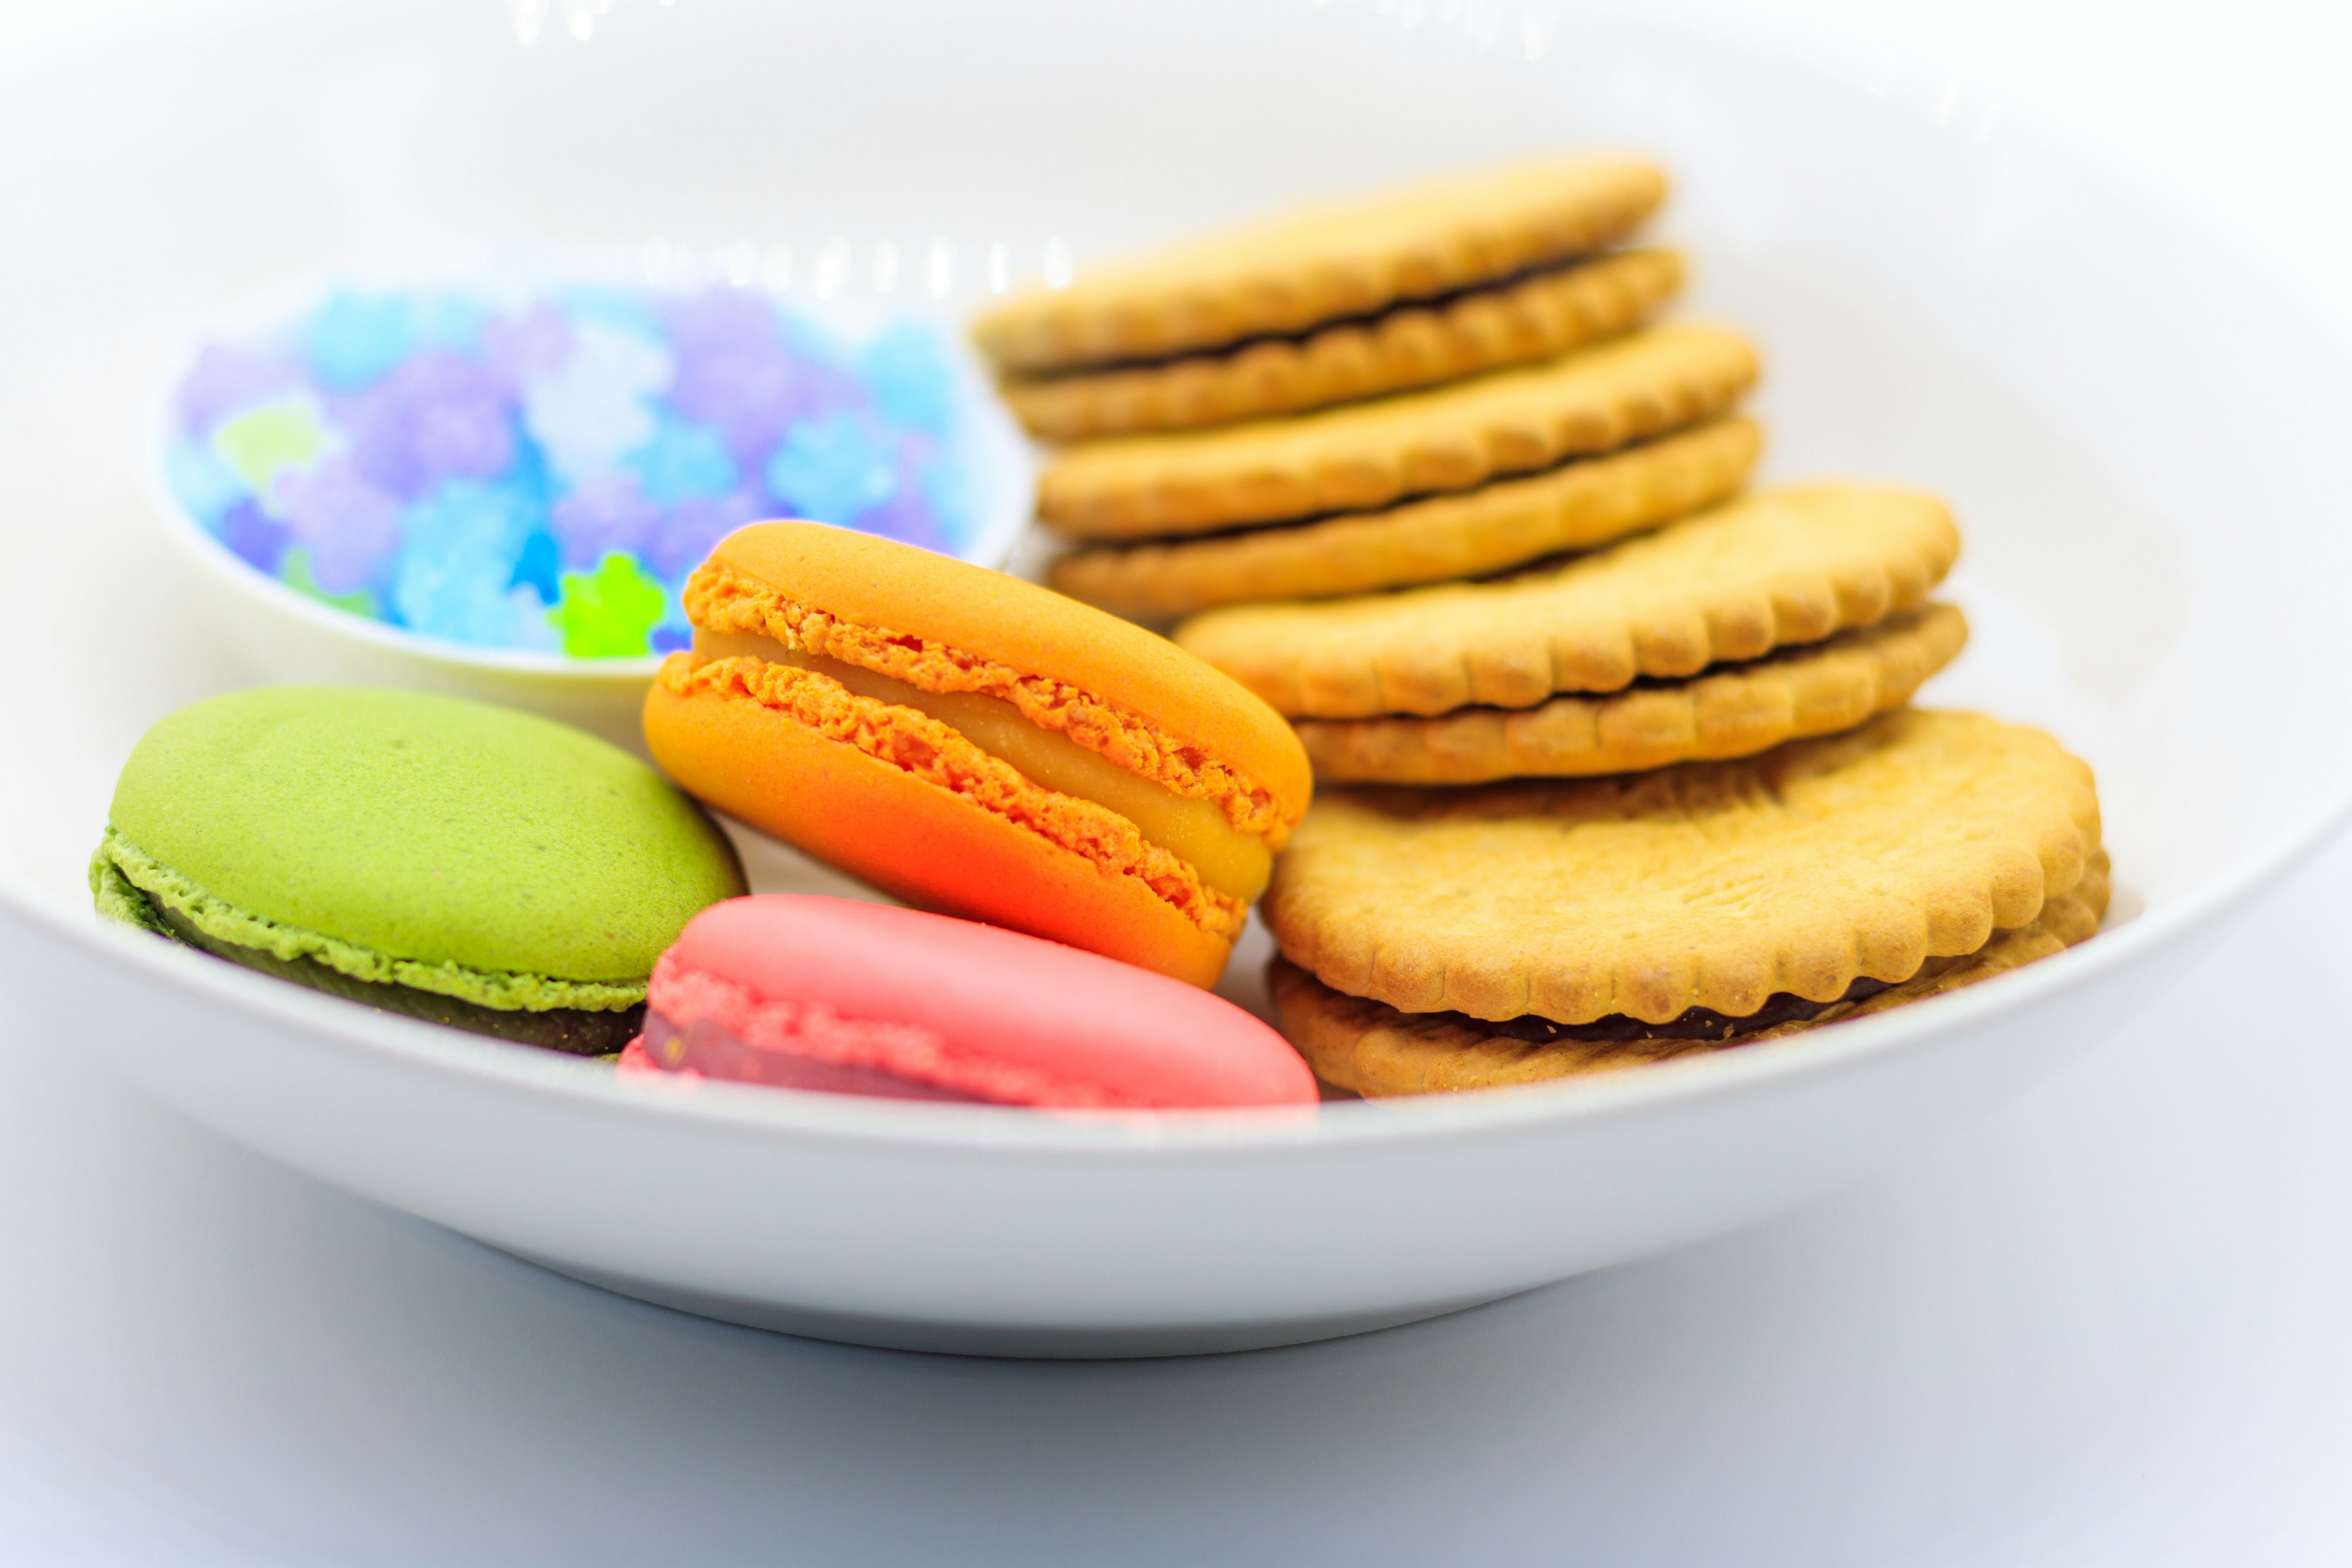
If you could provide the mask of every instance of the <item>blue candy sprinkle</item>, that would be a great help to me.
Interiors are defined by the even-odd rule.
[[[163,477],[180,507],[251,566],[343,611],[469,645],[614,656],[691,643],[680,600],[688,576],[719,539],[754,519],[788,512],[947,550],[972,533],[985,496],[960,456],[972,447],[972,386],[950,340],[932,325],[900,321],[872,339],[848,340],[759,294],[722,289],[685,296],[593,286],[495,306],[453,289],[338,293],[278,331],[204,348],[174,391]]]
[[[917,430],[943,435],[951,424],[954,404],[953,372],[939,333],[925,326],[906,321],[886,330],[862,356],[859,368],[871,391],[875,407],[884,419]]]
[[[526,498],[500,488],[459,479],[445,486],[403,513],[400,525],[402,544],[392,591],[393,607],[403,624],[427,635],[480,646],[507,646],[514,619],[513,594],[516,570],[535,521]]]
[[[952,450],[937,456],[923,469],[918,482],[933,514],[940,520],[947,536],[959,545],[970,538],[982,487],[958,453]]]
[[[628,453],[652,439],[658,425],[651,400],[668,386],[675,364],[667,349],[635,333],[585,321],[575,331],[571,352],[559,372],[532,384],[523,399],[526,426],[544,452],[548,468],[564,482],[578,486],[612,471]]]
[[[639,291],[616,287],[583,284],[568,287],[556,293],[555,301],[574,321],[592,322],[628,331],[651,341],[658,341],[665,335],[656,302]]]
[[[640,494],[656,505],[667,506],[683,500],[719,496],[736,488],[740,470],[721,433],[709,426],[673,415],[660,418],[653,440],[623,459],[624,466],[635,475]]]
[[[210,531],[219,534],[222,517],[230,508],[251,494],[240,478],[210,449],[184,442],[173,442],[165,456],[165,480],[177,501]]]
[[[415,295],[407,301],[407,331],[411,341],[420,347],[442,347],[463,352],[475,348],[491,317],[486,306],[459,293],[436,289]]]
[[[396,297],[338,292],[310,315],[300,334],[304,362],[319,383],[334,390],[355,389],[388,373],[415,345],[410,330],[410,313],[405,301]]]
[[[551,599],[542,600],[533,586],[519,585],[510,590],[507,599],[511,618],[504,645],[531,651],[555,652],[562,650],[562,634],[551,618]]]
[[[551,533],[538,530],[527,538],[517,562],[510,585],[529,588],[534,592],[542,606],[554,604],[560,596],[559,577],[562,563],[558,542]]]
[[[835,414],[822,420],[793,426],[764,471],[767,488],[786,509],[800,518],[846,525],[860,513],[888,500],[897,487],[894,447],[870,430],[863,420]]]

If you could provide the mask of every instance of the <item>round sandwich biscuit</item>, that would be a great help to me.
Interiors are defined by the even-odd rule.
[[[1074,550],[1053,561],[1049,580],[1060,591],[1118,613],[1143,617],[1175,616],[1243,602],[1328,598],[1487,575],[1563,552],[1590,549],[1651,528],[1734,495],[1745,482],[1762,447],[1761,432],[1747,418],[1728,416],[1613,452],[1536,473],[1378,510],[1197,538]]]
[[[635,1033],[654,962],[699,909],[745,891],[733,848],[702,811],[636,759],[596,738],[530,714],[419,692],[349,688],[274,687],[235,692],[184,708],[151,728],[123,767],[90,878],[100,911],[280,978],[432,1022],[579,1054],[614,1053]]]
[[[2071,890],[2052,896],[2026,926],[1999,932],[1971,954],[1927,961],[1910,980],[1889,985],[1858,982],[1848,997],[1821,1005],[1783,995],[1744,1019],[1695,1008],[1667,1025],[1651,1026],[1621,1016],[1578,1027],[1531,1016],[1496,1024],[1454,1013],[1410,1013],[1336,991],[1279,957],[1272,962],[1268,980],[1283,1031],[1326,1084],[1368,1098],[1461,1090],[1538,1082],[1611,1070],[1784,1037],[1833,1023],[1864,1017],[1981,982],[2059,952],[2095,935],[2109,901],[2107,858],[2104,849],[2093,855],[2081,880]]]
[[[684,596],[696,646],[667,661],[646,701],[645,731],[653,757],[690,793],[908,902],[1060,941],[1204,985],[1214,982],[1277,850],[1307,806],[1311,775],[1295,736],[1279,717],[1228,679],[1147,631],[1032,584],[887,540],[810,522],[769,522],[730,534],[691,577]]]
[[[1122,541],[1199,533],[1384,507],[1411,497],[1455,490],[1610,451],[1727,412],[1758,377],[1759,358],[1745,338],[1725,327],[1679,322],[1659,326],[1543,363],[1375,401],[1210,430],[1121,437],[1070,447],[1039,479],[1040,517],[1063,532],[1088,540]]]
[[[1066,287],[1022,294],[987,313],[974,326],[979,346],[1008,372],[1030,373],[1167,357],[1375,313],[1398,301],[1440,297],[1594,251],[1628,233],[1664,200],[1667,182],[1654,164],[1633,158],[1589,154],[1527,161],[1290,213],[1090,272]]]
[[[1260,338],[1226,352],[1058,375],[1007,377],[999,390],[1027,429],[1043,439],[1065,442],[1144,432],[1192,428],[1297,413],[1444,383],[1501,368],[1551,358],[1635,328],[1680,290],[1685,274],[1682,259],[1670,249],[1634,249],[1601,256],[1429,302],[1402,305],[1370,318],[1326,326],[1299,336]]]
[[[1435,715],[1471,706],[1528,709],[1559,692],[1618,692],[1640,679],[1685,679],[1719,662],[1759,658],[1787,644],[1812,642],[1920,605],[1958,558],[1958,533],[1945,506],[1922,492],[1864,485],[1812,485],[1757,493],[1556,566],[1491,583],[1448,584],[1323,603],[1239,605],[1206,613],[1178,626],[1175,639],[1292,717],[1349,719],[1385,714]]]
[[[2030,926],[2052,897],[2075,889],[2101,847],[2098,805],[2090,770],[2042,732],[1970,713],[1902,710],[1838,737],[1792,742],[1754,758],[1578,781],[1533,781],[1450,790],[1364,787],[1327,792],[1302,825],[1276,870],[1265,913],[1284,956],[1335,990],[1412,1013],[1454,1012],[1494,1023],[1532,1016],[1571,1026],[1619,1016],[1655,1026],[1698,1008],[1736,1019],[1754,1016],[1783,995],[1814,1005],[1846,1000],[1858,980],[1893,984],[1912,980],[1928,961],[1977,953],[1999,932]]]
[[[1957,656],[1968,638],[1965,616],[1950,604],[1932,604],[1816,643],[1794,645],[1753,661],[1715,667],[1685,680],[1656,682],[1609,696],[1561,696],[1525,710],[1473,707],[1431,718],[1389,717],[1360,720],[1301,720],[1294,722],[1320,782],[1473,784],[1512,777],[1580,776],[1750,755],[1792,739],[1835,733],[1907,703],[1921,684]]]

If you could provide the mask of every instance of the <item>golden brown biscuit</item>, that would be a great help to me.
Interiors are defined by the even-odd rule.
[[[1628,331],[1650,315],[1683,286],[1683,259],[1670,249],[1638,249],[1597,257],[1488,288],[1320,328],[1304,336],[1260,339],[1226,352],[1165,362],[1044,377],[1010,377],[1000,387],[1004,398],[1032,435],[1064,442],[1147,431],[1190,428],[1304,411],[1446,382],[1515,364],[1548,359]]]
[[[2048,900],[2038,918],[2021,929],[1997,932],[1985,946],[1963,957],[1927,961],[1915,977],[1857,1001],[1842,1001],[1753,1031],[1729,1032],[1713,1019],[1692,1019],[1678,1037],[1640,1027],[1590,1030],[1588,1038],[1553,1028],[1490,1025],[1455,1014],[1410,1014],[1333,990],[1281,958],[1274,961],[1268,975],[1282,1029],[1328,1088],[1366,1097],[1450,1091],[1534,1082],[1609,1070],[1773,1039],[1885,1010],[1972,984],[2056,953],[2094,935],[2108,901],[2106,856],[2100,851],[2074,889]]]
[[[1558,692],[1614,692],[1642,677],[1686,678],[1718,661],[1754,659],[1784,644],[1813,641],[1920,604],[1958,557],[1958,534],[1945,506],[1925,493],[1879,487],[1817,484],[1753,495],[1558,566],[1496,583],[1449,584],[1321,604],[1244,605],[1209,612],[1180,626],[1175,639],[1292,717],[1357,718],[1386,713],[1437,714],[1469,705],[1528,708]]]
[[[1757,1012],[1776,993],[1820,1003],[1843,998],[1857,979],[1906,982],[1929,959],[1976,952],[1996,931],[2031,924],[2049,896],[2073,889],[2101,841],[2091,770],[2040,731],[1968,713],[1902,710],[1836,737],[1791,742],[1754,758],[1576,781],[1532,781],[1462,789],[1351,788],[1321,795],[1277,862],[1264,911],[1284,955],[1335,989],[1412,1012],[1454,1011],[1497,1022],[1532,1015],[1575,1026],[1619,1013],[1656,1025],[1699,1006],[1738,1018]]]
[[[1127,615],[1165,617],[1250,601],[1322,598],[1490,574],[1564,551],[1589,549],[1647,529],[1731,496],[1744,483],[1761,448],[1761,433],[1750,420],[1733,416],[1597,458],[1568,463],[1535,475],[1373,511],[1202,538],[1078,550],[1054,562],[1049,581],[1063,593]]]
[[[1580,776],[1749,755],[1791,739],[1833,733],[1907,702],[1921,683],[1956,656],[1967,640],[1966,618],[1951,605],[1933,604],[1817,643],[1794,645],[1755,662],[1712,668],[1694,678],[1605,697],[1563,696],[1525,710],[1471,708],[1435,717],[1295,721],[1318,780],[1338,783],[1474,784],[1512,777]]]
[[[1664,199],[1666,178],[1649,162],[1613,156],[1576,156],[1528,161],[1292,213],[1093,271],[1065,289],[1038,290],[1009,300],[982,317],[974,329],[980,346],[1008,371],[1029,372],[1171,356],[1376,312],[1399,300],[1429,299],[1479,286],[1601,248],[1632,229]]]
[[[1041,477],[1039,514],[1055,527],[1087,539],[1120,540],[1193,533],[1385,506],[1410,496],[1467,489],[1496,477],[1529,472],[1685,426],[1725,411],[1754,382],[1759,366],[1752,345],[1728,328],[1669,323],[1530,368],[1500,372],[1439,388],[1299,416],[1204,431],[1121,437],[1072,447]]]

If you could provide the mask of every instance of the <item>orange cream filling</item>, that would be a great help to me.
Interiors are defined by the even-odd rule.
[[[1045,789],[1102,805],[1134,824],[1143,837],[1188,863],[1207,886],[1246,903],[1262,892],[1270,873],[1271,853],[1263,837],[1239,832],[1213,801],[1181,795],[1070,740],[1066,734],[1033,724],[1009,701],[971,691],[937,692],[834,658],[793,649],[764,636],[698,630],[693,649],[700,659],[755,658],[823,674],[855,694],[894,707],[914,710],[938,721]]]
[[[887,678],[930,696],[974,694],[997,700],[1033,727],[1057,735],[1179,797],[1213,804],[1236,833],[1261,840],[1266,851],[1279,849],[1290,831],[1271,792],[1200,750],[1082,689],[915,637],[850,622],[786,598],[763,583],[738,574],[721,561],[711,561],[696,570],[684,591],[684,605],[698,637],[712,633],[746,634]]]
[[[757,702],[824,735],[965,798],[1091,862],[1107,875],[1133,876],[1206,932],[1232,941],[1246,919],[1247,900],[1208,885],[1190,863],[1147,838],[1133,822],[1101,804],[1047,789],[940,720],[915,710],[853,691],[826,673],[763,657],[708,657],[700,652],[672,655],[656,677],[662,688],[682,697],[703,695]]]

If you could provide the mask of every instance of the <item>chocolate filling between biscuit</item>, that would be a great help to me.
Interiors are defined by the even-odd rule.
[[[1582,1025],[1563,1024],[1534,1014],[1497,1021],[1451,1011],[1412,1015],[1416,1018],[1440,1021],[1473,1031],[1538,1045],[1564,1041],[1596,1044],[1630,1044],[1649,1038],[1725,1043],[1784,1024],[1811,1020],[1832,1008],[1873,997],[1899,983],[1862,977],[1854,980],[1840,996],[1817,1002],[1785,993],[1774,993],[1755,1013],[1734,1016],[1696,1005],[1664,1023],[1654,1024],[1625,1015],[1610,1015]],[[1918,973],[1927,975],[1937,972],[1937,961],[1931,960]]]
[[[1184,796],[1025,718],[1010,702],[975,692],[933,692],[839,659],[793,649],[771,637],[697,628],[693,648],[697,659],[750,658],[823,674],[854,694],[921,713],[944,724],[1045,789],[1091,802],[1128,818],[1147,840],[1189,864],[1207,887],[1245,902],[1257,897],[1270,875],[1272,855],[1265,838],[1237,830],[1213,801]]]
[[[1603,450],[1573,453],[1543,467],[1498,473],[1466,488],[1415,492],[1371,508],[1346,507],[1267,521],[1237,523],[1211,529],[1117,538],[1084,538],[1071,553],[1136,552],[1151,548],[1176,548],[1255,538],[1337,522],[1377,520],[1439,501],[1457,500],[1506,486],[1525,485],[1571,470],[1643,452],[1715,427],[1727,417],[1719,410]],[[1669,517],[1587,547],[1560,551],[1462,580],[1480,583],[1496,582],[1570,563],[1581,557],[1600,553],[1630,538],[1657,531],[1680,518]]]
[[[1599,249],[1531,265],[1516,271],[1442,292],[1414,296],[1400,296],[1372,310],[1323,319],[1291,332],[1265,332],[1162,355],[1092,361],[1049,371],[1025,372],[1006,379],[1012,384],[1042,386],[1126,372],[1160,370],[1200,359],[1234,357],[1264,344],[1306,345],[1322,334],[1341,329],[1371,327],[1388,316],[1405,310],[1440,311],[1480,295],[1498,295],[1547,277],[1560,277],[1619,257],[1642,254],[1649,247],[1634,247],[1613,250]]]

